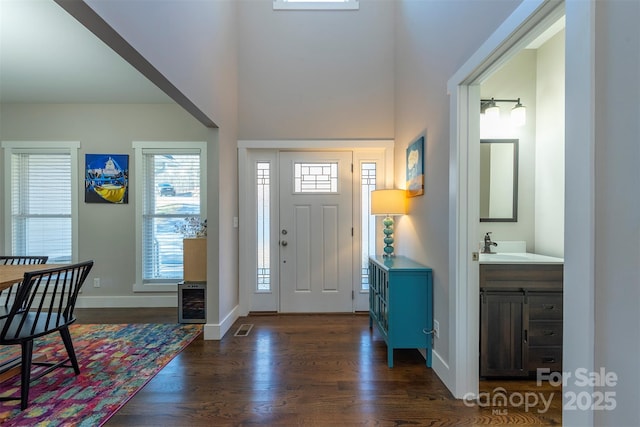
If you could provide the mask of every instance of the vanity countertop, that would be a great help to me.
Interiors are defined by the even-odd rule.
[[[530,253],[499,253],[491,254],[479,253],[479,263],[482,264],[564,264],[564,259],[562,258],[553,257]]]

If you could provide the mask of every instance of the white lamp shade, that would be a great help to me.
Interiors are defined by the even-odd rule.
[[[381,190],[375,190],[371,192],[371,215],[403,215],[407,213],[406,202],[406,194],[405,190],[395,189],[385,189]]]

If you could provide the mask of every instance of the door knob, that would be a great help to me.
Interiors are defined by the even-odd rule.
[[[283,246],[287,246],[288,242],[284,240],[282,242],[281,240],[281,245]]]

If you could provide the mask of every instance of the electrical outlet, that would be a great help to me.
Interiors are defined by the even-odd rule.
[[[439,322],[436,320],[434,320],[433,324],[434,334],[435,338],[439,338]]]
[[[93,286],[96,288],[99,288],[101,286],[100,282],[100,278],[94,278]]]

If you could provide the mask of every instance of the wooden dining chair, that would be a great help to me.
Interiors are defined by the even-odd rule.
[[[21,390],[19,398],[11,396],[0,397],[0,401],[13,400],[20,400],[22,411],[28,407],[30,382],[43,376],[57,368],[73,368],[76,375],[80,373],[79,367],[68,326],[76,321],[74,310],[79,291],[93,266],[93,260],[85,262],[25,273],[7,317],[0,319],[0,345],[21,345]],[[32,361],[34,339],[56,332],[60,334],[68,356],[59,361]],[[31,364],[47,367],[31,378]]]
[[[47,262],[49,256],[0,256],[0,265],[20,265],[43,264]],[[19,283],[16,283],[8,288],[0,291],[0,319],[5,317],[8,315],[11,303],[16,293]]]

